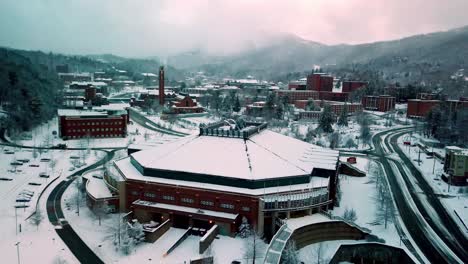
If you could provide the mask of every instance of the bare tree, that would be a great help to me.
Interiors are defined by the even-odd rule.
[[[355,222],[357,219],[356,211],[354,209],[350,209],[346,208],[344,212],[342,217],[347,221],[351,222]]]
[[[98,201],[95,205],[94,203],[93,210],[94,214],[98,217],[99,226],[101,226],[101,219],[109,213],[110,209],[107,203],[107,201],[103,201],[99,202]]]
[[[259,255],[261,251],[259,247],[261,239],[257,233],[254,227],[252,227],[247,238],[246,239],[246,246],[244,254],[244,259],[249,263],[255,264],[256,263],[256,259],[260,257]]]
[[[393,222],[395,215],[395,210],[389,187],[384,177],[381,167],[374,163],[371,163],[369,170],[371,175],[371,179],[375,182],[376,192],[373,199],[377,202],[377,208],[375,218],[376,216],[376,222],[380,223],[380,222],[384,221],[385,228],[387,228],[389,222]]]
[[[80,211],[81,201],[81,196],[83,195],[84,191],[83,184],[82,186],[82,181],[80,177],[77,177],[74,183],[76,191],[74,195],[72,195],[71,199],[76,205],[77,214],[79,215]]]
[[[287,242],[287,243],[285,248],[282,253],[281,258],[281,263],[294,264],[298,264],[300,263],[299,256],[295,241],[291,239]]]

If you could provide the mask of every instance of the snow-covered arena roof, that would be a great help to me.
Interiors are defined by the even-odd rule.
[[[202,135],[196,136],[190,136],[149,149],[133,153],[130,158],[132,164],[141,174],[122,175],[128,179],[142,180],[142,176],[149,181],[153,178],[161,178],[220,184],[242,187],[253,182],[257,182],[254,188],[270,187],[278,185],[306,183],[310,181],[310,176],[321,176],[326,177],[331,173],[335,172],[339,155],[338,151],[326,149],[286,136],[268,130],[264,130],[247,138],[239,138]],[[323,176],[322,171],[328,171]],[[268,180],[270,183],[261,183]],[[119,168],[119,162],[115,164]],[[122,171],[128,171],[122,167]]]

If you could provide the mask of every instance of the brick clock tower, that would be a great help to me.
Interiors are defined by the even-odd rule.
[[[159,103],[160,105],[164,105],[165,101],[165,96],[164,89],[165,91],[164,84],[165,86],[164,75],[164,66],[160,66],[159,73]]]

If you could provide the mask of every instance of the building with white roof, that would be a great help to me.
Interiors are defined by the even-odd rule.
[[[183,227],[194,226],[207,229],[215,223],[219,226],[222,234],[234,234],[243,217],[247,218],[250,224],[268,237],[274,233],[277,219],[308,214],[333,206],[337,179],[338,152],[326,149],[267,130],[266,124],[256,123],[246,123],[241,127],[231,120],[218,122],[201,128],[199,135],[190,136],[136,152],[114,163],[118,178],[122,178],[120,208],[134,212],[136,217],[143,222],[170,219],[175,227]]]

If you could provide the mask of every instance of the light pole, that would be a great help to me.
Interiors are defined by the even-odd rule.
[[[17,207],[15,207],[15,224],[16,236],[18,233],[18,228],[17,213]]]
[[[20,260],[19,247],[20,242],[18,242],[14,245],[17,247],[17,263],[20,264]]]

